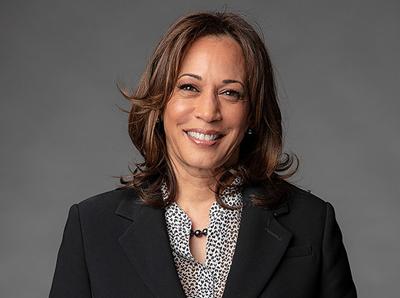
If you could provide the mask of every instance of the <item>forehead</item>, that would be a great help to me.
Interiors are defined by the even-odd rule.
[[[242,49],[236,40],[228,36],[223,35],[221,36],[210,35],[199,38],[193,42],[185,54],[181,62],[180,69],[180,73],[189,72],[195,72],[199,75],[213,74],[217,75],[232,76],[231,79],[240,79],[244,80],[245,72],[245,63]]]

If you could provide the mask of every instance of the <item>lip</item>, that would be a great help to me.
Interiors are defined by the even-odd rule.
[[[213,130],[209,130],[198,128],[191,128],[189,129],[184,129],[185,132],[191,131],[200,133],[205,134],[215,134],[223,136],[223,133],[221,131]]]
[[[209,147],[214,145],[220,142],[220,141],[224,135],[221,131],[211,130],[202,129],[198,128],[190,128],[192,129],[187,129],[183,130],[186,136],[191,141],[197,145],[199,145],[205,147]],[[195,132],[199,133],[206,134],[218,135],[218,138],[214,140],[200,140],[193,137],[188,134],[189,130],[191,132]]]

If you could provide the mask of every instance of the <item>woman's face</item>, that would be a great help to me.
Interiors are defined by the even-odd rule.
[[[230,37],[224,36],[205,36],[195,41],[186,54],[181,64],[177,82],[172,95],[166,106],[163,117],[168,156],[178,170],[182,169],[199,171],[212,170],[218,167],[237,162],[239,146],[248,127],[249,102],[244,93],[245,71],[244,59],[240,45]]]

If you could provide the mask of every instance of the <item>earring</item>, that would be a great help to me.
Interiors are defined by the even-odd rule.
[[[250,127],[247,131],[248,136],[249,135],[252,135],[253,133],[253,131]]]

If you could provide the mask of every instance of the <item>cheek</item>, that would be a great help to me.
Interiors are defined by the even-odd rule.
[[[248,109],[247,105],[243,105],[242,107],[235,107],[237,108],[231,110],[226,114],[225,118],[232,128],[233,127],[239,133],[240,133],[247,129],[248,123]]]
[[[167,106],[164,113],[164,125],[166,126],[166,130],[167,129],[173,126],[174,126],[187,122],[189,118],[188,115],[189,115],[190,107],[188,104],[183,101],[179,100],[171,100],[167,105]]]

